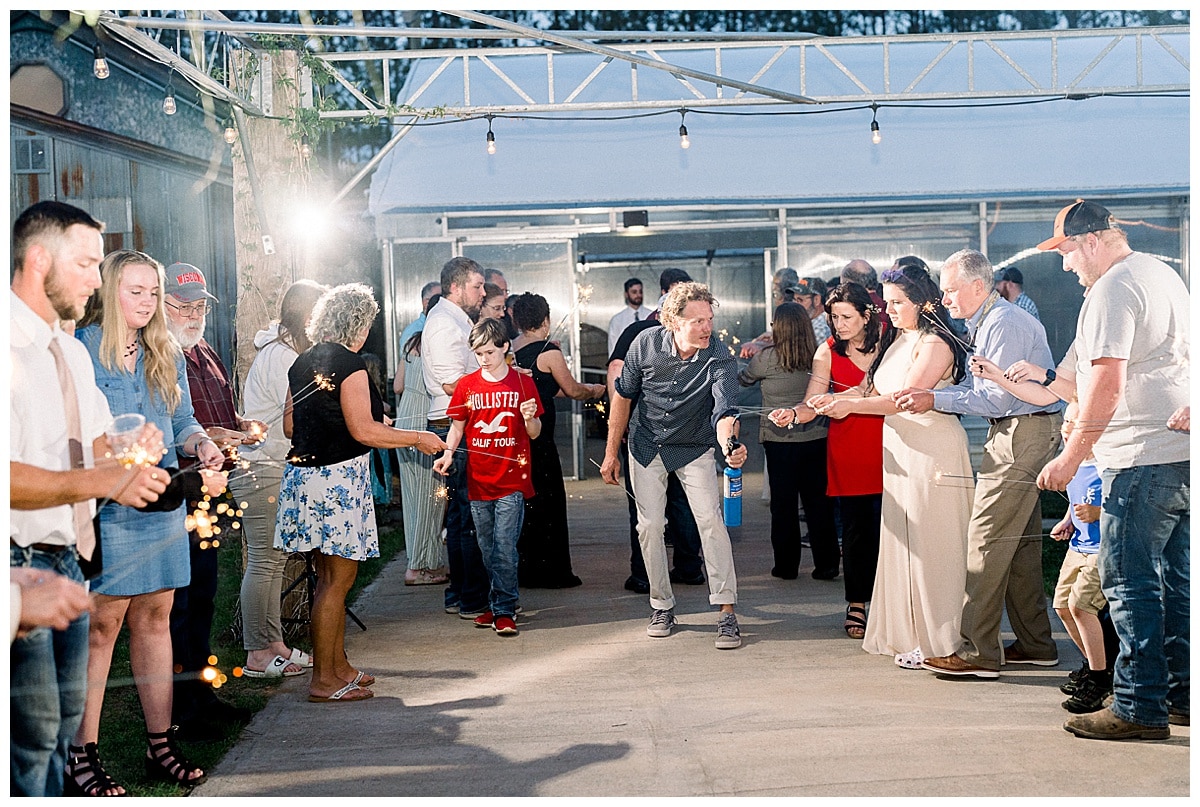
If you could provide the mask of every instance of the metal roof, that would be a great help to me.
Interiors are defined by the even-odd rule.
[[[1062,40],[1058,31],[1003,38],[1003,54],[981,46],[933,62],[930,57],[946,49],[926,37],[893,37],[886,49],[887,75],[865,64],[880,43],[844,39],[823,80],[810,70],[802,84],[786,85],[787,67],[769,84],[822,97],[821,81],[852,85],[874,75],[882,95],[893,98],[875,110],[883,141],[871,143],[872,110],[866,103],[763,104],[713,107],[699,103],[693,85],[658,71],[639,78],[643,101],[653,90],[656,107],[628,104],[630,65],[612,68],[623,79],[602,83],[603,68],[578,94],[595,102],[620,98],[628,120],[618,111],[578,110],[544,112],[547,94],[563,101],[603,60],[591,53],[555,53],[547,79],[547,55],[514,49],[489,54],[490,65],[464,81],[467,59],[457,70],[434,58],[417,59],[397,99],[425,107],[463,108],[465,91],[471,104],[497,109],[523,93],[540,105],[537,112],[494,113],[495,155],[485,151],[489,120],[421,120],[381,160],[370,185],[370,211],[376,215],[418,211],[706,203],[845,204],[910,200],[1071,196],[1076,194],[1187,193],[1189,185],[1189,98],[1186,93],[1154,93],[1152,87],[1187,87],[1189,29],[1173,29],[1161,47],[1128,46],[1153,37],[1093,36]],[[736,51],[746,73],[790,45],[738,43]],[[895,87],[919,76],[923,100],[905,102]],[[696,60],[685,47],[674,46],[670,62]],[[681,121],[687,124],[691,146],[681,150],[678,131]],[[689,111],[683,118],[664,98]],[[691,46],[711,53],[712,45]]]

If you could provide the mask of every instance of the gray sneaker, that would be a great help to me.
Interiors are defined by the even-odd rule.
[[[717,636],[715,644],[717,649],[733,649],[739,647],[741,643],[740,632],[736,616],[731,612],[721,612],[717,626]]]
[[[656,608],[653,613],[647,629],[648,636],[658,638],[668,637],[676,624],[676,620],[673,609],[660,610]]]

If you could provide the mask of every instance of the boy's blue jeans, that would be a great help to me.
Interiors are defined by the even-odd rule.
[[[514,616],[518,600],[518,539],[520,535],[524,516],[524,496],[519,492],[514,492],[496,500],[486,501],[470,501],[470,507],[479,546],[490,580],[489,608],[495,617]]]
[[[1102,585],[1120,643],[1114,674],[1114,698],[1111,709],[1118,717],[1144,726],[1163,727],[1168,724],[1168,709],[1190,714],[1190,506],[1189,461],[1103,471],[1104,490],[1099,561]]]

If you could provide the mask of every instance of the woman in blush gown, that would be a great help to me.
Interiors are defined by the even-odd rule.
[[[932,411],[918,415],[898,410],[890,395],[908,387],[939,388],[959,381],[965,373],[966,350],[941,303],[939,290],[926,270],[916,265],[882,273],[883,296],[892,326],[883,336],[879,353],[871,369],[865,394],[857,390],[810,399],[816,412],[838,418],[851,414],[885,414],[883,441],[883,495],[879,557],[864,645],[866,652],[892,655],[897,666],[919,670],[921,659],[952,653],[957,649],[966,575],[966,539],[973,499],[973,479],[966,434],[956,416]]]

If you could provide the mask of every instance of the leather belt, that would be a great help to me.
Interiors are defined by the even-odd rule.
[[[435,427],[448,428],[451,424],[451,420],[447,417],[443,418],[435,419],[428,419],[428,424]]]
[[[23,547],[15,542],[12,542],[12,545],[19,548],[26,548],[45,553],[59,553],[65,551],[74,551],[74,546],[70,546],[42,543],[36,543]]]
[[[1049,416],[1058,413],[1043,411],[1037,411],[1039,412],[1026,413],[1018,415],[1012,415],[999,418],[984,418],[988,423],[994,426],[999,424],[1005,421],[1020,417],[1043,416]]]

